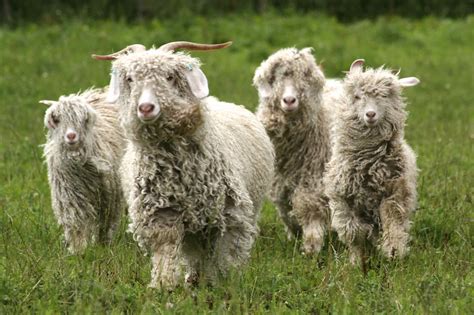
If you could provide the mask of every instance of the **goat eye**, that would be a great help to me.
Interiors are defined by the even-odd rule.
[[[59,122],[59,119],[55,116],[51,115],[48,121],[48,128],[53,129],[55,129],[57,126]]]
[[[129,81],[129,83],[133,82],[133,81],[132,77],[128,76],[126,79],[128,83]]]
[[[359,95],[355,95],[354,98],[356,100],[360,100],[361,98],[361,96]]]
[[[171,81],[175,78],[171,75],[168,75],[166,79],[169,83]]]

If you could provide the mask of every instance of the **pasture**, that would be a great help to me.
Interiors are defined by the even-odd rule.
[[[456,20],[429,18],[418,20],[388,18],[345,24],[321,15],[267,15],[232,15],[216,18],[189,17],[177,20],[156,20],[142,24],[105,21],[66,21],[62,24],[43,25],[29,24],[13,29],[0,27],[0,313],[179,313],[186,314],[209,313],[394,313],[435,313],[472,314],[474,310],[474,111],[471,93],[474,89],[474,16]],[[205,53],[194,52],[203,62],[212,95],[254,110],[257,104],[257,93],[251,85],[254,70],[262,60],[279,48],[293,46],[300,48],[311,46],[327,77],[341,77],[355,58],[365,58],[367,65],[376,67],[383,64],[396,69],[401,68],[401,76],[416,76],[422,80],[420,86],[406,90],[409,114],[406,137],[417,154],[420,173],[418,184],[419,208],[413,219],[411,253],[402,261],[389,261],[381,257],[372,257],[367,274],[349,263],[347,252],[334,235],[329,236],[320,257],[305,257],[299,253],[299,242],[289,242],[272,204],[266,202],[261,219],[261,232],[248,265],[213,287],[202,285],[194,289],[179,288],[171,293],[147,289],[150,275],[150,262],[126,231],[126,217],[111,247],[91,247],[81,256],[70,256],[62,243],[62,231],[56,224],[51,207],[48,183],[40,145],[46,141],[43,120],[45,108],[37,100],[52,99],[93,86],[108,85],[110,63],[91,60],[90,53],[110,53],[133,43],[144,43],[147,47],[178,39],[206,42],[234,41],[234,45],[225,50]]]

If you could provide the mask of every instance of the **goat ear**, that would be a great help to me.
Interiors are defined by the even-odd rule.
[[[94,125],[97,119],[97,113],[96,111],[91,105],[87,104],[88,112],[88,121],[90,125]]]
[[[186,71],[185,76],[192,92],[197,98],[201,99],[207,97],[209,94],[208,82],[206,77],[202,70],[199,67],[195,66],[193,68],[188,71]]]
[[[257,88],[258,92],[260,98],[264,98],[269,97],[272,91],[270,84],[267,82],[263,82],[259,84],[258,84]]]
[[[111,74],[111,78],[110,83],[108,89],[108,93],[106,98],[106,102],[111,103],[115,103],[120,95],[120,91],[119,78],[116,72],[116,71],[113,70]]]
[[[44,119],[44,126],[48,128],[49,129],[55,129],[57,127],[52,118],[51,114],[49,110],[47,110]]]
[[[349,71],[352,72],[358,71],[362,71],[365,60],[363,59],[357,59],[351,64],[350,69]]]
[[[420,80],[418,78],[414,77],[405,77],[407,78],[403,78],[399,79],[399,82],[402,87],[408,87],[415,86],[420,83]]]

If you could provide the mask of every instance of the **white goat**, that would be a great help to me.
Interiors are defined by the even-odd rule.
[[[263,128],[254,115],[241,106],[222,102],[207,96],[209,91],[206,77],[202,71],[198,60],[182,53],[172,53],[179,48],[201,50],[221,48],[229,45],[207,45],[184,42],[174,42],[146,52],[142,46],[133,46],[113,55],[95,57],[99,59],[117,59],[113,64],[109,99],[118,103],[120,110],[120,120],[129,142],[123,163],[123,175],[130,211],[130,230],[139,244],[152,252],[152,278],[150,286],[172,288],[179,283],[182,261],[187,272],[186,277],[188,283],[203,274],[213,278],[219,273],[224,273],[232,266],[239,266],[247,260],[258,232],[257,221],[261,204],[272,177],[274,155],[271,143]]]
[[[317,64],[309,48],[298,50],[294,48],[286,48],[275,52],[257,68],[253,81],[259,93],[260,103],[258,109],[257,116],[264,125],[275,147],[276,159],[276,172],[272,189],[272,198],[278,209],[281,217],[286,226],[289,238],[301,233],[303,238],[303,249],[306,254],[318,253],[322,247],[328,219],[329,209],[322,182],[324,169],[330,155],[329,124],[326,109],[330,104],[324,104],[325,86],[326,81],[323,73]]]
[[[407,115],[404,101],[401,95],[402,88],[416,85],[420,81],[414,77],[399,79],[397,74],[383,68],[363,70],[363,60],[355,60],[344,80],[340,103],[335,108],[333,137],[334,145],[332,157],[328,164],[325,185],[332,214],[332,227],[337,231],[339,238],[349,246],[351,261],[354,263],[365,256],[364,251],[368,239],[373,244],[379,246],[387,257],[404,256],[408,250],[410,216],[416,206],[416,183],[417,171],[415,154],[404,139],[404,128]]]
[[[93,89],[80,94],[74,94],[67,96],[61,96],[58,101],[40,101],[50,106],[46,112],[44,121],[48,131],[44,152],[48,168],[48,176],[51,189],[52,205],[56,217],[59,223],[64,229],[65,239],[69,249],[73,253],[79,253],[83,251],[88,243],[97,241],[106,243],[111,241],[114,232],[118,225],[123,205],[123,200],[120,183],[119,169],[124,143],[115,106],[105,103],[105,95],[102,90]]]

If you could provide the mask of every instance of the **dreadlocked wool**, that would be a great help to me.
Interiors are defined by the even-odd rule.
[[[105,95],[102,90],[92,89],[82,93],[59,97],[59,101],[44,101],[50,106],[45,115],[45,125],[48,129],[47,141],[44,147],[44,154],[48,169],[48,177],[51,189],[52,207],[59,224],[64,228],[65,239],[69,250],[73,253],[81,253],[89,243],[97,241],[104,243],[110,242],[119,223],[123,202],[119,171],[120,161],[123,154],[124,142],[115,106],[104,103]]]
[[[387,257],[402,257],[408,252],[410,217],[416,207],[416,183],[417,171],[415,154],[404,138],[404,127],[407,116],[406,105],[401,95],[402,87],[416,85],[419,81],[414,77],[400,79],[390,71],[383,68],[362,70],[362,59],[354,62],[349,73],[345,77],[339,105],[335,107],[333,137],[334,145],[331,159],[327,167],[327,172],[324,180],[332,215],[332,226],[338,234],[339,238],[349,246],[351,261],[356,262],[363,256],[366,244],[373,244],[379,247]]]
[[[252,246],[258,233],[257,221],[261,204],[272,177],[274,155],[271,143],[263,127],[254,115],[241,106],[219,101],[212,97],[207,97],[207,82],[198,60],[184,53],[177,53],[152,49],[118,58],[113,64],[112,81],[116,87],[116,95],[120,110],[120,120],[129,141],[123,162],[122,170],[124,187],[130,209],[130,231],[141,246],[151,252],[153,268],[150,286],[172,288],[178,284],[182,269],[186,271],[186,281],[193,281],[203,274],[213,279],[219,274],[225,274],[230,267],[242,265],[249,257]]]
[[[322,182],[326,164],[330,156],[329,121],[328,110],[331,104],[325,104],[326,94],[332,93],[332,89],[325,89],[325,78],[309,48],[298,50],[294,48],[285,48],[274,53],[257,68],[253,81],[259,93],[260,102],[257,115],[264,126],[273,143],[276,155],[275,172],[271,195],[286,226],[289,239],[301,233],[303,238],[303,249],[305,253],[318,253],[322,246],[328,220],[329,209]]]

